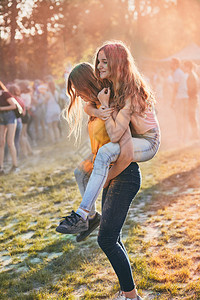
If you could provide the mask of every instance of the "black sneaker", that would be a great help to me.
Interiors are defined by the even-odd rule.
[[[89,219],[89,227],[87,231],[84,231],[77,235],[76,240],[78,242],[80,242],[84,240],[89,236],[91,232],[95,230],[99,225],[101,220],[101,215],[97,212],[96,211],[95,217],[91,219]]]
[[[56,229],[57,232],[65,234],[73,234],[88,230],[89,224],[88,220],[89,219],[85,220],[79,215],[73,211],[72,210],[71,215],[64,217],[64,220],[60,222],[60,224]]]

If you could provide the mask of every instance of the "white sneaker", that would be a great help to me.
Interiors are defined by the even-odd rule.
[[[125,298],[125,300],[144,300],[138,295],[137,294],[137,298]]]
[[[9,172],[10,173],[18,173],[20,170],[21,169],[16,166],[12,166]]]
[[[119,291],[115,296],[113,299],[114,300],[125,300],[126,299],[122,291]]]

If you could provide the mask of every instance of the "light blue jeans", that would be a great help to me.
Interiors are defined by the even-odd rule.
[[[81,166],[81,163],[80,166],[76,168],[74,172],[75,178],[79,188],[79,190],[81,194],[82,198],[83,198],[90,176],[90,173],[85,171]],[[96,207],[95,202],[94,202],[89,213],[89,217],[90,215],[93,216],[96,212]]]
[[[99,194],[102,189],[107,178],[108,173],[110,164],[116,161],[119,156],[120,152],[120,148],[119,143],[115,143],[109,142],[101,147],[98,151],[94,163],[93,170],[90,176],[86,176],[83,172],[77,172],[75,169],[76,174],[75,175],[77,182],[81,187],[79,188],[83,197],[80,207],[81,208],[94,214],[95,206],[95,202]],[[135,162],[143,162],[149,160],[154,157],[158,150],[160,145],[160,132],[159,128],[155,128],[148,131],[142,135],[133,135],[132,139],[134,147],[134,152]]]

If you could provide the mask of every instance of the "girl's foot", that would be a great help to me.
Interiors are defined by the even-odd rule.
[[[101,216],[97,211],[93,219],[88,218],[89,223],[89,227],[88,230],[84,231],[80,233],[76,236],[76,241],[79,242],[83,241],[84,240],[99,226],[101,220]]]
[[[125,298],[125,300],[144,300],[138,295],[137,294],[137,298]]]
[[[9,172],[10,173],[18,173],[20,170],[18,167],[13,165]]]
[[[119,291],[115,296],[113,300],[125,300],[126,299],[123,292],[121,291]]]
[[[64,220],[60,222],[59,226],[56,229],[57,232],[65,234],[73,234],[88,230],[89,226],[89,223],[88,218],[85,220],[79,215],[72,211],[70,215],[65,217],[64,216]]]

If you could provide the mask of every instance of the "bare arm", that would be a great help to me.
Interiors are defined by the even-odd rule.
[[[119,141],[125,132],[129,125],[131,118],[130,107],[131,109],[131,100],[127,98],[125,106],[119,111],[115,119],[114,119],[111,114],[110,117],[106,120],[105,121],[106,129],[110,138],[111,142],[115,143]],[[104,88],[98,95],[99,100],[103,105],[108,106],[109,102],[110,94],[110,89],[108,88]]]
[[[109,108],[102,105],[101,106],[101,107],[97,109],[95,105],[91,103],[87,102],[84,107],[84,111],[90,116],[96,117],[102,119],[104,121],[108,119],[112,113],[113,112],[113,108]]]
[[[109,184],[110,180],[117,176],[125,169],[126,169],[133,160],[134,154],[134,150],[132,140],[131,132],[129,126],[120,140],[119,142],[121,151],[120,150],[120,154],[117,160],[109,170],[108,175],[108,176],[104,185],[104,188]]]
[[[16,103],[15,105],[16,100],[13,98],[8,98],[7,101],[9,105],[7,106],[2,106],[0,107],[0,111],[2,111],[15,110],[16,108]]]
[[[108,175],[106,182],[104,186],[105,187],[108,185],[109,181],[121,173],[133,160],[133,149],[132,138],[129,126],[130,118],[130,109],[128,101],[126,107],[119,112],[113,109],[108,107],[109,103],[109,92],[106,96],[106,100],[101,98],[102,101],[100,101],[102,105],[100,109],[97,109],[95,105],[88,103],[84,106],[84,111],[89,115],[101,118],[106,122],[105,120],[109,120],[112,119],[114,124],[118,126],[123,118],[123,127],[127,126],[120,131],[119,143],[121,149],[120,154],[118,159],[110,169]],[[111,128],[110,135],[111,141],[116,135]],[[122,113],[122,110],[126,112],[126,114]],[[119,133],[118,129],[117,127],[118,135]],[[112,112],[112,117],[110,116]],[[104,114],[107,112],[107,115]],[[107,125],[106,127],[108,132]],[[102,111],[100,110],[102,107]],[[100,117],[100,113],[102,114]],[[105,117],[105,119],[102,118]]]

